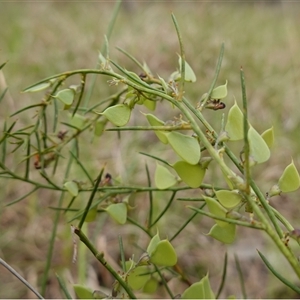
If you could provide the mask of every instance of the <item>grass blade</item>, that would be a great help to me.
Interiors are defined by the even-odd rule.
[[[274,276],[275,276],[282,282],[293,290],[298,294],[300,294],[300,288],[289,281],[274,269],[270,263],[264,255],[258,250],[257,251],[263,261],[267,267],[271,272]]]
[[[55,275],[58,281],[59,285],[61,289],[64,293],[67,299],[73,299],[73,298],[70,294],[66,287],[64,280],[56,273],[55,274]]]
[[[244,277],[243,278],[242,270],[237,256],[235,253],[234,257],[236,266],[238,272],[238,276],[240,281],[242,291],[243,299],[247,299],[247,293],[246,293]]]

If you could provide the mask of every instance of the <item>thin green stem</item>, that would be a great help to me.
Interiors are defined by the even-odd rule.
[[[42,279],[42,286],[41,290],[42,290],[41,294],[45,296],[45,293],[49,276],[50,267],[54,249],[55,240],[57,232],[58,225],[60,214],[60,210],[57,210],[54,220],[54,222],[51,236],[46,260],[46,264]],[[65,173],[65,177],[67,178],[69,174],[73,160],[72,156],[70,156],[69,159],[67,167]],[[62,206],[63,201],[65,192],[63,191],[62,190],[58,203],[58,208],[61,208]]]
[[[55,275],[59,283],[59,285],[61,289],[64,293],[64,295],[65,295],[67,299],[73,299],[66,287],[64,280],[56,273]]]
[[[131,217],[127,216],[127,221],[133,224],[139,228],[143,231],[151,238],[154,236],[151,234],[147,228],[143,227],[143,226],[133,219]]]
[[[87,247],[92,253],[99,262],[103,265],[125,290],[130,298],[131,299],[136,299],[135,295],[134,294],[128,285],[125,281],[112,267],[109,263],[105,260],[103,252],[99,252],[79,228],[74,228],[74,232]]]
[[[267,259],[261,252],[257,250],[258,253],[263,261],[267,267],[272,273],[273,274],[281,281],[286,285],[296,292],[298,294],[300,294],[300,288],[288,280],[273,268],[273,267]]]
[[[167,291],[171,298],[172,299],[174,299],[174,296],[165,279],[159,268],[155,265],[154,266],[156,271],[159,275],[162,281],[163,286],[165,287]]]
[[[88,213],[91,207],[94,197],[96,194],[98,185],[100,184],[102,176],[104,169],[102,168],[95,184],[89,199],[83,214],[78,225],[79,229],[82,227]]]
[[[184,223],[177,231],[172,237],[172,238],[169,239],[170,242],[176,238],[189,223],[198,215],[198,212],[194,212]],[[200,207],[202,208],[205,206]]]
[[[242,291],[243,299],[247,299],[247,296],[245,287],[245,283],[243,275],[239,261],[237,256],[235,253],[234,257],[236,266],[238,273],[238,278],[239,276]]]
[[[32,194],[40,188],[36,186],[37,187],[35,187],[29,192],[16,199],[12,201],[5,205],[8,206],[9,206],[19,202],[24,199],[28,197],[28,196]]]
[[[104,131],[159,131],[167,131],[186,130],[192,130],[192,128],[188,125],[179,125],[175,126],[136,126],[120,127],[116,127],[108,128]]]
[[[204,215],[213,219],[222,221],[233,224],[245,227],[247,227],[261,230],[265,230],[265,228],[264,224],[253,220],[248,222],[238,220],[231,218],[220,217],[195,207],[191,206],[187,206],[187,208],[189,208],[195,211],[200,214]]]
[[[172,18],[176,31],[179,43],[181,60],[180,73],[181,73],[179,94],[177,98],[177,100],[181,101],[183,96],[184,91],[185,79],[185,54],[184,47],[181,34],[179,28],[177,21],[174,14],[172,12]]]
[[[165,207],[156,219],[152,224],[149,224],[149,228],[152,228],[161,218],[169,208],[171,205],[175,197],[176,193],[176,191],[174,191],[171,196],[170,199]]]
[[[242,67],[240,71],[241,81],[242,92],[243,106],[243,115],[244,113],[243,121],[244,141],[244,157],[245,155],[244,164],[244,170],[245,182],[246,186],[245,187],[245,192],[249,198],[250,194],[250,183],[251,179],[250,168],[250,146],[248,136],[249,127],[248,118],[248,110],[247,103],[246,90],[244,74]]]
[[[123,244],[122,237],[119,235],[118,237],[119,245],[121,260],[121,261],[123,272],[126,272],[125,254]]]
[[[224,262],[222,276],[221,282],[219,287],[218,290],[216,297],[216,299],[218,299],[223,289],[225,282],[227,270],[227,266],[228,258],[227,252],[225,253]]]
[[[221,48],[219,56],[217,63],[216,69],[214,77],[212,81],[212,83],[206,96],[203,100],[201,104],[200,105],[199,110],[202,111],[210,97],[211,94],[217,81],[221,68],[224,52],[225,46],[223,41]]]
[[[149,191],[149,211],[148,220],[148,224],[152,224],[153,212],[153,195],[152,191]],[[147,164],[145,164],[146,173],[147,177],[148,186],[151,187],[151,179],[149,169]]]

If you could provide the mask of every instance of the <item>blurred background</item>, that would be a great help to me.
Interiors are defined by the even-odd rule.
[[[284,1],[164,1],[160,2],[124,1],[110,41],[110,57],[128,70],[139,72],[136,65],[115,48],[123,48],[141,62],[145,61],[154,75],[166,78],[177,68],[179,47],[175,29],[170,14],[175,13],[183,38],[187,60],[197,76],[197,83],[186,85],[186,96],[194,105],[210,87],[222,42],[226,43],[222,67],[217,85],[223,84],[228,80],[228,95],[225,100],[227,113],[235,100],[241,105],[240,66],[244,68],[249,106],[250,122],[260,133],[274,125],[275,139],[271,158],[265,165],[255,167],[253,173],[260,188],[265,192],[277,181],[285,167],[293,160],[300,170],[299,144],[300,88],[300,3]],[[0,76],[0,94],[7,85],[10,89],[0,105],[0,115],[2,122],[16,110],[41,100],[43,93],[21,94],[22,89],[48,76],[70,70],[95,67],[113,9],[115,1],[97,2],[5,2],[0,3],[0,64],[9,60]],[[285,262],[260,232],[239,228],[237,240],[233,245],[226,246],[204,235],[214,223],[199,216],[173,241],[178,252],[180,265],[194,283],[209,271],[212,287],[216,291],[221,280],[223,259],[227,250],[229,258],[228,277],[221,298],[234,294],[239,299],[242,295],[234,260],[234,253],[238,255],[244,275],[248,298],[298,298],[267,272],[255,249],[264,252],[273,264],[286,275],[291,271]],[[35,286],[39,286],[39,281],[42,276],[55,212],[47,207],[56,205],[59,195],[48,191],[41,191],[12,206],[4,207],[7,203],[28,192],[31,188],[20,182],[0,178],[0,256]],[[175,155],[158,142],[154,134],[150,132],[123,133],[120,140],[115,133],[107,132],[83,150],[86,164],[96,177],[104,163],[112,176],[121,178],[127,184],[147,184],[144,166],[147,161],[152,175],[156,162],[136,153],[140,151],[163,157],[171,162],[175,162]],[[68,283],[78,283],[80,276],[76,265],[72,264],[72,238],[67,220],[62,218],[59,226],[46,298],[62,298],[54,272],[62,274]],[[99,236],[94,232],[99,249],[105,249],[112,260],[118,261],[118,235],[123,235],[127,259],[134,253],[141,253],[134,245],[146,246],[149,241],[148,237],[142,235],[131,225],[119,226],[102,216],[98,221]],[[0,271],[0,298],[31,298],[35,297],[20,282],[1,266]],[[281,212],[297,229],[300,225],[299,192],[276,197],[271,204]],[[158,224],[162,237],[172,236],[191,213],[178,201],[167,215]],[[95,290],[100,286],[110,288],[112,280],[97,264],[90,254],[86,254],[91,266],[88,273],[89,280],[84,283]],[[106,84],[107,78],[97,80],[91,105],[115,92]],[[146,217],[147,194],[133,200],[139,210],[131,214],[141,221]],[[223,111],[208,111],[205,115],[215,128],[219,131]],[[163,120],[173,119],[179,113],[162,104],[156,115]],[[146,124],[145,118],[137,108],[129,125]],[[19,152],[20,157],[10,155],[8,166],[16,170],[25,152]],[[32,124],[33,111],[17,116],[22,124]],[[167,199],[164,194],[156,193],[157,212],[164,207]],[[213,166],[204,181],[219,183]],[[175,280],[169,284],[178,294],[187,287]],[[155,294],[157,298],[166,296],[161,289]],[[187,197],[186,192],[176,196]]]

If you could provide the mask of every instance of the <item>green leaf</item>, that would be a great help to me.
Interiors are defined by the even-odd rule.
[[[238,190],[231,190],[233,191],[225,190],[220,190],[215,192],[217,198],[222,205],[227,208],[232,208],[239,204],[242,200],[243,199],[241,195],[239,194]]]
[[[69,114],[70,120],[70,125],[71,125],[79,129],[83,129],[87,121],[87,118],[81,115],[77,114],[75,114],[72,118],[72,114]]]
[[[93,299],[93,291],[89,288],[82,285],[76,284],[74,284],[73,287],[76,294],[79,299]]]
[[[278,185],[281,191],[286,193],[294,191],[298,189],[300,185],[300,181],[299,174],[293,160],[292,160],[291,164],[288,165],[285,169],[278,182]]]
[[[155,249],[156,249],[157,245],[160,241],[159,233],[157,231],[157,234],[153,236],[147,248],[147,252],[150,256],[152,254]]]
[[[128,105],[124,104],[118,104],[107,108],[103,113],[95,112],[102,115],[103,115],[111,122],[115,125],[120,127],[126,125],[130,119],[131,114],[131,110]]]
[[[163,126],[166,124],[161,120],[159,119],[155,116],[151,114],[144,114],[146,117],[148,121],[151,126]],[[166,133],[162,131],[154,131],[156,135],[162,143],[167,144],[168,142],[168,140],[166,136]]]
[[[177,161],[173,166],[173,167],[181,179],[188,185],[193,188],[196,188],[200,186],[203,180],[206,171],[205,167],[204,169],[200,164],[192,165],[184,161]]]
[[[227,81],[226,79],[226,83],[223,85],[217,87],[213,89],[213,90],[210,96],[213,99],[222,99],[226,97],[227,95]]]
[[[74,90],[72,89],[65,89],[60,91],[54,96],[53,97],[61,101],[64,105],[69,106],[71,106],[74,100],[75,94]]]
[[[159,76],[158,77],[160,81],[162,86],[165,93],[168,94],[169,90],[168,86],[164,79]]]
[[[127,217],[127,205],[124,203],[115,203],[117,204],[112,204],[110,205],[105,209],[108,214],[118,223],[123,225],[124,224],[126,223]]]
[[[158,242],[155,249],[152,251],[151,256],[149,253],[150,258],[150,262],[157,265],[168,266],[174,266],[177,262],[177,256],[175,251],[173,247],[169,241],[165,239]]]
[[[158,286],[158,281],[153,277],[151,277],[146,283],[143,288],[143,292],[148,294],[152,294],[157,290]]]
[[[196,82],[196,76],[194,72],[188,63],[185,60],[185,81],[188,82]],[[178,55],[179,57],[179,67],[181,73],[182,70],[181,69],[182,59],[180,55]]]
[[[216,216],[224,218],[226,217],[227,210],[215,199],[210,197],[203,196],[204,199],[208,207],[210,213]],[[224,227],[229,223],[223,221],[217,220],[214,221],[219,225],[219,226]]]
[[[78,187],[77,183],[76,183],[73,181],[69,181],[64,184],[65,187],[72,196],[76,197],[78,194]]]
[[[268,146],[260,134],[251,126],[248,132],[248,136],[250,147],[250,154],[256,163],[262,163],[266,161],[270,158],[270,150]]]
[[[212,237],[221,242],[226,244],[230,244],[234,242],[236,233],[236,225],[234,224],[227,223],[227,225],[225,226],[220,226],[219,224],[215,224],[207,235]]]
[[[270,149],[273,146],[274,142],[274,130],[273,125],[272,127],[263,132],[261,135],[264,140]]]
[[[152,111],[154,111],[156,107],[156,101],[153,101],[146,99],[145,100],[143,103],[143,105],[147,108]]]
[[[89,210],[87,215],[85,219],[86,224],[87,223],[92,222],[96,219],[97,213],[97,207],[95,207]],[[81,217],[80,215],[79,220]]]
[[[130,287],[134,290],[138,290],[142,288],[143,288],[146,283],[151,277],[151,276],[149,273],[149,268],[146,266],[138,266],[130,271],[127,277],[127,281]],[[147,273],[149,274],[144,274]]]
[[[210,283],[208,277],[208,273],[207,275],[198,282],[197,282],[193,284],[184,291],[181,297],[181,299],[215,299],[215,296],[210,286]]]
[[[244,135],[243,126],[243,114],[241,110],[239,108],[236,102],[235,103],[231,108],[229,111],[227,121],[225,126],[225,130],[228,134],[231,141],[235,141],[243,139]]]
[[[192,165],[194,165],[198,163],[200,159],[201,152],[200,150],[200,146],[197,140],[198,139],[193,138],[193,137],[182,134],[178,132],[172,132],[166,134],[169,143],[173,149],[183,160]]]
[[[156,167],[155,176],[155,183],[157,188],[160,189],[166,189],[176,184],[177,183],[177,179],[175,177],[168,169],[161,165],[157,163]]]
[[[46,81],[48,82],[45,82],[38,84],[26,89],[23,91],[24,93],[29,92],[37,92],[45,89],[51,86],[52,83],[50,81]]]
[[[104,130],[105,126],[105,122],[103,121],[97,121],[95,125],[94,132],[95,135],[97,136],[101,136]]]

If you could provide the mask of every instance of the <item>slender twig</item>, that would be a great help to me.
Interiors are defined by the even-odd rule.
[[[67,299],[73,299],[73,298],[70,294],[66,287],[64,280],[56,273],[55,275],[59,283],[60,287],[64,293]]]
[[[10,272],[15,276],[29,289],[40,299],[44,299],[42,295],[37,292],[39,291],[37,291],[15,270],[8,264],[2,259],[0,257],[0,264],[2,265]]]
[[[149,224],[149,228],[153,227],[161,218],[169,208],[171,205],[175,197],[176,193],[176,191],[174,191],[171,196],[170,199],[165,207],[159,215],[152,224]]]
[[[135,295],[133,293],[128,285],[125,281],[112,267],[106,260],[104,257],[104,253],[103,252],[99,252],[84,234],[80,228],[73,228],[74,232],[93,254],[98,261],[106,268],[125,290],[130,298],[131,299],[136,299]]]
[[[225,253],[224,262],[222,276],[221,282],[219,287],[218,290],[216,297],[216,299],[218,299],[223,289],[225,282],[227,269],[227,265],[228,259],[227,252]]]
[[[273,267],[264,255],[258,250],[257,251],[258,253],[265,264],[272,273],[273,274],[281,281],[286,285],[292,289],[298,294],[300,294],[300,288],[288,280],[273,268]]]
[[[184,91],[185,77],[185,54],[184,47],[181,34],[179,28],[177,21],[174,14],[172,12],[172,18],[176,31],[179,43],[181,60],[180,73],[181,73],[179,94],[177,98],[177,100],[181,101],[183,96]]]
[[[119,235],[118,237],[119,245],[121,260],[122,268],[125,273],[126,271],[126,267],[125,254],[123,244],[122,237]]]
[[[42,294],[45,295],[49,274],[52,258],[54,249],[54,245],[57,232],[58,224],[60,215],[60,211],[58,209],[57,211],[54,219],[52,232],[49,244],[47,256],[46,260],[46,264],[42,279]],[[69,159],[66,169],[65,174],[65,178],[67,178],[69,174],[73,160],[73,156],[70,156]],[[58,208],[61,208],[62,206],[63,201],[65,193],[63,190],[60,195],[60,197],[58,201]]]
[[[153,212],[153,195],[152,191],[149,191],[149,208],[148,223],[149,225],[152,224]],[[146,162],[145,166],[147,178],[148,186],[151,187],[151,181],[149,169],[147,164]]]
[[[243,299],[247,299],[247,295],[245,285],[245,283],[241,267],[239,261],[239,260],[236,254],[234,256],[236,266],[238,273],[238,278],[239,276],[242,291]]]

